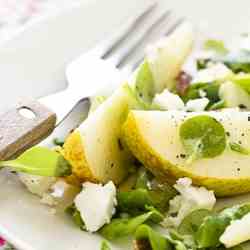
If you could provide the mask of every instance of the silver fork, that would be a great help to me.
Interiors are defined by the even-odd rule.
[[[158,37],[168,33],[181,21],[175,18],[171,18],[171,11],[167,10],[158,10],[155,3],[148,6],[137,16],[126,22],[120,26],[119,30],[106,39],[92,50],[82,55],[70,63],[66,69],[66,76],[69,84],[66,90],[57,93],[40,99],[40,102],[53,109],[57,115],[57,125],[61,124],[64,129],[64,134],[80,124],[87,116],[90,104],[90,97],[96,94],[99,89],[106,89],[108,94],[123,81],[125,77],[133,71],[138,62],[142,60],[143,56],[141,53],[133,57],[133,52],[145,44],[149,35],[159,26],[165,26],[158,34]],[[52,135],[57,138],[56,131]]]

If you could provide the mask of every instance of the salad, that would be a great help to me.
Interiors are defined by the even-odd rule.
[[[129,240],[134,250],[188,250],[205,249],[212,250],[249,248],[250,232],[250,197],[250,188],[250,35],[242,35],[238,41],[238,45],[233,47],[220,40],[206,40],[192,61],[196,66],[196,71],[191,73],[185,69],[185,64],[193,50],[195,40],[191,25],[185,22],[170,35],[148,47],[145,58],[133,75],[109,96],[97,96],[93,99],[88,117],[79,127],[67,136],[65,141],[55,140],[56,147],[52,149],[36,146],[26,151],[16,159],[0,162],[1,167],[7,167],[16,172],[28,190],[41,198],[41,202],[53,207],[64,204],[65,212],[79,230],[104,236],[100,250],[110,250],[123,239]]]

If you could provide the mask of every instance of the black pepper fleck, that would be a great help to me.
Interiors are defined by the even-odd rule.
[[[181,159],[182,158],[186,158],[186,155],[184,154],[180,154]]]
[[[240,141],[237,142],[240,144],[242,144],[242,142]]]
[[[230,132],[227,131],[226,134],[228,136],[230,136]]]
[[[124,147],[123,149],[123,146],[121,142],[121,139],[119,137],[118,142],[118,146],[121,151],[123,151]]]
[[[245,136],[244,132],[243,134],[242,132],[241,136]]]
[[[244,104],[240,104],[238,105],[240,109],[246,109],[247,108]]]
[[[248,121],[250,121],[250,116],[248,116]]]

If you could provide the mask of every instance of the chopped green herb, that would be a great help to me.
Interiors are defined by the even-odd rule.
[[[181,125],[179,133],[181,141],[185,149],[189,155],[187,163],[190,163],[197,159],[202,158],[212,158],[217,156],[221,154],[225,150],[226,144],[226,135],[223,125],[214,118],[210,116],[206,115],[199,115],[190,118],[183,122]]]
[[[72,173],[71,166],[64,158],[61,154],[53,150],[43,147],[38,146],[30,149],[26,151],[15,160],[4,161],[0,162],[0,167],[9,167],[13,170],[18,172],[22,172],[34,175],[44,176],[61,177],[70,175]]]
[[[224,55],[228,53],[229,51],[225,46],[223,42],[224,41],[210,39],[208,40],[204,43],[204,49],[209,50],[211,50],[219,54],[220,54]]]
[[[230,142],[232,143],[229,143],[229,145],[231,149],[232,150],[236,152],[241,154],[248,155],[250,154],[250,150],[249,150],[245,148],[239,144],[234,142]]]

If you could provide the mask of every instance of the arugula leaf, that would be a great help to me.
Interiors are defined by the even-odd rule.
[[[137,214],[140,212],[146,212],[145,207],[146,205],[154,207],[160,211],[166,211],[168,204],[169,200],[173,198],[177,193],[173,187],[167,183],[163,183],[158,180],[150,173],[143,168],[138,171],[138,177],[135,185],[135,189],[126,192],[122,191],[118,192],[117,196],[118,204],[118,211],[127,213],[132,214]]]
[[[106,239],[110,240],[114,240],[123,237],[128,236],[133,234],[139,226],[152,219],[153,216],[158,216],[152,211],[151,211],[144,214],[135,217],[129,218],[116,218],[112,220],[110,224],[104,226],[100,231],[101,235],[105,237]]]
[[[148,247],[153,250],[172,250],[173,248],[170,242],[163,236],[159,233],[157,232],[147,225],[142,225],[140,226],[139,226],[135,233],[135,236],[137,248],[139,250],[146,250],[150,249]]]
[[[230,223],[233,220],[242,218],[244,215],[250,212],[250,203],[246,204],[234,206],[230,208],[225,209],[221,212],[218,214],[205,217],[204,221],[203,222],[200,226],[195,236],[196,241],[197,241],[200,248],[212,247],[216,247],[220,245],[219,237],[222,235],[226,228]]]
[[[220,85],[217,83],[194,83],[189,86],[184,96],[182,96],[182,98],[185,103],[190,100],[196,99],[201,97],[200,94],[201,90],[202,91],[207,95],[205,97],[209,99],[209,102],[208,107],[220,101],[219,93],[219,89]]]
[[[230,142],[232,143],[229,143],[229,145],[231,149],[232,150],[241,154],[248,155],[250,154],[250,151],[239,144],[234,142]]]
[[[206,41],[205,41],[204,45],[204,49],[209,50],[211,50],[219,54],[220,54],[224,55],[228,53],[229,51],[225,46],[223,42],[223,41],[211,39],[210,39]]]
[[[226,107],[226,102],[223,100],[221,100],[211,105],[208,109],[209,110],[216,110],[221,109],[225,107]]]
[[[101,244],[101,250],[111,250],[111,249],[108,244],[107,241],[103,240]]]
[[[178,232],[174,230],[170,230],[170,235],[171,236],[167,237],[169,241],[170,242],[174,245],[176,250],[181,250],[196,249],[197,247],[195,241],[193,237],[189,235],[182,235],[178,233]]]
[[[67,214],[71,216],[74,222],[81,230],[85,231],[86,229],[84,221],[82,220],[80,212],[78,211],[75,205],[76,204],[72,204],[72,205],[66,208],[65,211]]]
[[[223,126],[214,118],[210,116],[206,115],[199,115],[190,118],[183,122],[180,128],[179,135],[182,143],[189,156],[187,163],[190,163],[197,159],[202,158],[212,158],[217,156],[221,154],[225,150],[226,146],[226,134]]]
[[[155,207],[147,205],[145,207],[147,211],[149,211],[153,212],[152,216],[151,217],[151,221],[157,224],[161,222],[162,220],[163,222],[164,216],[161,212],[159,212]]]
[[[209,64],[213,63],[217,63],[220,62],[224,64],[229,68],[235,73],[243,72],[246,73],[250,73],[250,53],[246,51],[242,50],[240,50],[236,52],[229,52],[228,54],[224,55],[214,56],[210,58],[203,59],[199,59],[196,61],[197,69],[203,69],[207,68]]]
[[[145,205],[153,205],[153,202],[148,191],[148,190],[139,188],[141,189],[132,190],[127,192],[118,192],[117,195],[118,207],[118,211],[125,212],[136,212],[145,210]]]
[[[211,215],[211,211],[210,211],[206,209],[199,209],[197,210],[196,210],[187,215],[182,221],[178,228],[178,232],[181,234],[187,234],[194,235],[203,221],[206,216]]]
[[[67,176],[71,174],[71,166],[64,158],[61,154],[53,150],[43,147],[38,146],[30,149],[26,151],[15,160],[4,161],[0,162],[0,167],[9,167],[15,171],[22,172],[34,175],[45,176],[60,177]]]
[[[154,81],[153,76],[150,69],[149,65],[147,61],[144,61],[139,67],[138,71],[137,72],[135,83],[135,87],[137,98],[141,99],[145,102],[149,104],[151,103],[155,93],[154,86]]]

